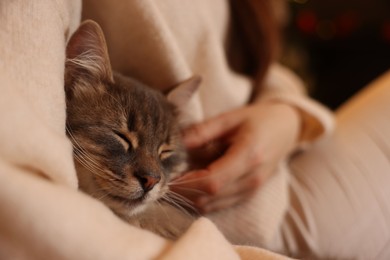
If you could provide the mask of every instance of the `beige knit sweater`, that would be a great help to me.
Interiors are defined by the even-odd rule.
[[[304,88],[300,80],[285,68],[276,64],[271,67],[264,88],[256,100],[275,100],[291,104],[301,111],[303,121],[301,146],[307,146],[308,150],[291,159],[289,166],[282,162],[276,175],[263,186],[253,198],[237,207],[208,216],[232,243],[256,245],[284,252],[303,253],[309,252],[318,258],[345,259],[389,259],[390,231],[390,190],[387,186],[390,182],[390,144],[388,136],[390,129],[388,112],[390,96],[390,72],[377,80],[360,95],[337,112],[337,127],[333,133],[319,143],[318,140],[332,132],[333,119],[326,109],[304,95]],[[225,55],[226,34],[229,29],[229,13],[227,0],[138,0],[116,1],[102,0],[98,1],[86,0],[84,16],[98,20],[106,32],[114,68],[162,89],[195,74],[203,75],[204,81],[197,95],[188,106],[188,123],[213,116],[246,103],[252,87],[249,79],[232,71],[228,66]]]
[[[209,220],[201,218],[175,243],[126,224],[113,215],[105,206],[77,191],[77,181],[72,158],[72,148],[64,133],[65,107],[63,85],[65,39],[77,28],[82,4],[77,0],[0,1],[0,144],[0,259],[239,259],[277,259],[282,257],[260,249],[243,247],[233,247]],[[115,1],[85,1],[85,17],[90,17],[100,22],[106,33],[113,65],[118,70],[162,89],[195,74],[200,74],[204,79],[203,85],[188,107],[188,121],[195,122],[242,105],[247,102],[251,87],[249,79],[230,70],[225,59],[223,46],[228,22],[228,9],[225,0],[171,0],[159,1],[143,0]],[[240,210],[233,209],[225,214],[227,223],[223,223],[217,214],[211,217],[232,241],[248,244],[263,244],[278,248],[279,224],[282,220],[287,201],[286,190],[288,170],[279,173],[257,196]],[[313,140],[331,129],[331,120],[326,110],[302,95],[300,81],[276,64],[271,71],[266,88],[259,99],[276,99],[290,103],[300,108],[305,119],[304,132],[307,140]],[[248,219],[233,225],[240,215],[250,216],[252,228],[244,226]]]
[[[229,5],[227,0],[205,0],[123,1],[119,3],[108,0],[97,1],[87,0],[84,3],[83,18],[97,21],[105,32],[112,64],[115,69],[123,73],[137,78],[159,89],[164,89],[195,74],[201,75],[203,79],[200,89],[187,108],[187,123],[191,123],[211,117],[246,104],[251,93],[252,81],[246,76],[233,72],[227,63],[225,46],[229,27]],[[289,172],[284,162],[280,162],[279,170],[272,179],[263,186],[252,199],[234,208],[215,213],[209,216],[229,239],[235,243],[256,245],[283,251],[282,235],[279,230],[288,206],[288,180]],[[302,82],[290,71],[275,63],[270,69],[263,90],[257,98],[257,102],[272,100],[288,103],[300,110],[302,117],[302,145],[308,145],[315,140],[331,131],[333,122],[330,113],[323,107],[306,96]]]

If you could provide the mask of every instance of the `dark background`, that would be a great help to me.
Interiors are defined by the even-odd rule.
[[[390,0],[290,0],[289,5],[289,17],[284,33],[284,51],[282,57],[282,62],[291,67],[305,80],[309,88],[309,94],[329,107],[335,109],[347,99],[385,71],[390,68]]]

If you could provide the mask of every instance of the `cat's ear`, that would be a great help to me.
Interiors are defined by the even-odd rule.
[[[181,83],[176,86],[170,90],[166,96],[168,101],[176,106],[179,110],[183,108],[189,101],[198,88],[202,80],[200,76],[196,75],[195,75]]]
[[[65,78],[66,82],[70,83],[79,77],[81,77],[85,80],[91,79],[104,81],[105,82],[113,82],[113,76],[106,44],[103,32],[99,25],[95,21],[87,20],[83,22],[72,36],[69,41],[66,48],[66,69]]]

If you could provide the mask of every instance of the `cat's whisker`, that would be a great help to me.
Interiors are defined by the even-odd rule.
[[[104,189],[100,188],[95,188],[93,192],[90,192],[87,194],[95,199],[99,200],[101,196],[102,196],[108,192]]]
[[[80,159],[81,160],[87,165],[89,170],[97,171],[102,172],[99,168],[89,163],[89,162],[85,157],[83,154],[78,152],[76,148],[75,151],[74,157],[75,155],[75,157]]]
[[[66,126],[66,130],[73,142],[71,143],[73,143],[73,147],[79,151],[79,152],[84,154],[84,155],[88,156],[88,154],[85,150],[77,140],[74,135],[70,127],[71,126]],[[88,157],[91,159],[93,158]]]
[[[182,205],[190,209],[195,212],[197,212],[197,210],[194,205],[194,203],[181,195],[176,193],[172,191],[171,191],[166,195],[169,197],[173,200]]]
[[[110,195],[114,194],[113,193],[112,190],[114,189],[110,189],[106,187],[99,187],[101,188],[96,188],[95,187],[94,192],[90,192],[89,195],[93,197],[93,198],[98,200],[101,201]],[[124,203],[126,202],[121,202]]]
[[[76,155],[75,154],[75,159],[84,167],[89,171],[94,174],[100,176],[98,177],[104,178],[104,176],[99,174],[98,172],[100,172],[95,170],[96,169],[91,168],[90,164],[89,166],[88,164],[83,157]]]
[[[193,204],[193,203],[191,204],[184,201],[178,198],[174,198],[174,200],[178,202],[180,204],[184,206],[194,212],[198,212],[196,208]]]
[[[85,159],[80,155],[76,154],[75,153],[74,158],[88,170],[92,172],[96,171],[85,161]]]
[[[171,190],[169,190],[167,194],[169,196],[174,198],[178,198],[177,199],[182,201],[189,205],[193,205],[193,202],[187,198],[182,195],[175,192]]]
[[[77,147],[74,146],[75,150],[76,149],[85,156],[88,161],[98,168],[99,166],[99,165],[87,152],[81,145],[77,140],[74,135],[70,126],[67,125],[66,128],[66,130],[73,141],[74,143]]]
[[[75,145],[74,146],[74,147],[76,150],[84,155],[88,161],[94,165],[94,166],[99,167],[98,163],[93,160],[93,159],[81,145],[74,136],[72,132],[70,127],[67,127],[68,134],[69,134]]]
[[[175,185],[175,189],[179,189],[181,190],[190,192],[195,193],[202,195],[207,195],[207,192],[203,191],[199,189],[185,187],[177,186],[175,183],[174,187]],[[167,185],[171,186],[173,185],[169,184]]]
[[[83,161],[83,166],[93,173],[100,172],[106,174],[104,175],[109,175],[112,177],[111,181],[115,180],[118,181],[123,182],[123,180],[122,180],[116,176],[110,173],[108,173],[100,169],[100,167],[88,154],[77,141],[71,131],[70,127],[67,127],[67,130],[70,136],[74,142],[77,146],[74,146],[75,152],[75,156]],[[104,176],[100,175],[99,176],[103,178],[103,177]],[[78,161],[81,163],[79,159]]]
[[[172,205],[173,205],[185,214],[191,217],[191,214],[179,203],[172,198],[170,197],[166,194],[165,193],[162,197],[162,199],[166,200],[166,201]]]
[[[105,174],[113,178],[112,180],[116,181],[121,182],[121,183],[126,185],[127,183],[127,182],[123,180],[114,174],[113,172],[109,171],[104,171]]]
[[[81,149],[75,148],[75,151],[79,153],[90,166],[97,170],[101,171],[100,168],[100,166],[95,162],[94,161],[87,153],[87,152]]]
[[[199,177],[192,179],[185,180],[187,179],[182,180],[181,178],[176,178],[178,179],[172,180],[170,182],[170,184],[184,184],[196,182],[203,180],[206,180],[212,177],[210,175],[206,175],[208,176]]]
[[[164,213],[167,219],[169,219],[169,216],[166,210],[160,201],[157,200],[155,203],[159,206]]]
[[[88,162],[83,156],[79,154],[75,154],[75,156],[74,156],[79,163],[93,174],[94,174],[104,179],[111,181],[119,181],[117,180],[124,182],[118,178],[107,178],[107,173],[104,171],[98,168],[94,167],[88,163]],[[115,176],[111,176],[109,177],[113,177]],[[102,175],[103,174],[105,175]]]
[[[106,192],[106,193],[99,197],[98,198],[96,197],[98,200],[101,200],[105,198],[109,195],[111,194],[108,192]]]

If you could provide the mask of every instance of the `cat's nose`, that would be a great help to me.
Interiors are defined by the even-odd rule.
[[[148,192],[153,189],[154,186],[161,180],[161,176],[159,175],[146,173],[138,172],[140,173],[135,173],[136,177],[141,185],[142,189],[143,187],[144,192]]]

